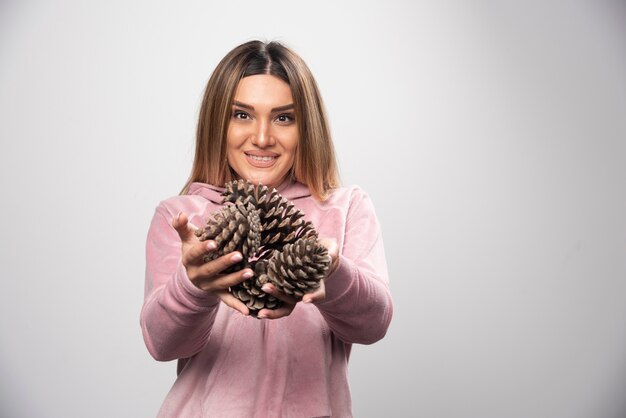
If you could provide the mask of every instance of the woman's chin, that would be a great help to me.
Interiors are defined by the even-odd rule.
[[[266,186],[270,188],[277,188],[280,186],[287,176],[286,175],[279,179],[274,176],[255,175],[249,172],[247,176],[240,176],[240,178],[243,178],[251,182],[256,185],[260,184]]]

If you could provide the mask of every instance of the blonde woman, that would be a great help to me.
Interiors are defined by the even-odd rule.
[[[191,174],[180,195],[162,201],[157,207],[148,233],[145,298],[141,314],[141,325],[146,346],[153,357],[159,361],[179,360],[178,376],[158,414],[164,417],[352,417],[347,365],[352,343],[371,344],[384,337],[392,317],[392,302],[388,287],[387,269],[379,224],[368,195],[358,187],[340,187],[332,142],[322,99],[310,70],[299,56],[279,42],[249,41],[233,49],[218,64],[207,85],[199,116],[195,156]],[[262,309],[254,319],[246,306],[227,290],[254,275],[250,268],[223,275],[222,271],[243,259],[237,251],[205,263],[202,258],[215,249],[214,241],[198,241],[193,230],[220,208],[225,182],[241,178],[273,187],[305,213],[318,232],[332,259],[330,270],[318,289],[297,301],[267,283],[262,289],[285,302],[279,309]]]

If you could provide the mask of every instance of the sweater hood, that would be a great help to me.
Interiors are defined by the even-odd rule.
[[[190,184],[187,195],[199,195],[216,204],[221,205],[223,198],[222,194],[225,190],[225,188],[199,182],[194,182]],[[291,201],[302,198],[309,197],[311,194],[307,186],[296,181],[292,180],[286,180],[276,189],[282,196]]]

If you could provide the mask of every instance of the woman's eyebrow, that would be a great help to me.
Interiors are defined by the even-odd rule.
[[[273,112],[286,110],[294,108],[294,104],[292,103],[290,104],[281,106],[273,108],[270,110]],[[233,105],[239,106],[246,109],[255,110],[253,106],[237,101],[233,101]]]

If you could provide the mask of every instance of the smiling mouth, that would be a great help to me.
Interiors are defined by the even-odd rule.
[[[262,154],[257,152],[253,153],[244,152],[248,163],[254,167],[261,168],[267,168],[273,166],[276,162],[279,156],[279,155],[270,154],[264,153]]]
[[[271,161],[278,157],[268,156],[256,156],[258,155],[245,154],[249,157],[256,161]]]

